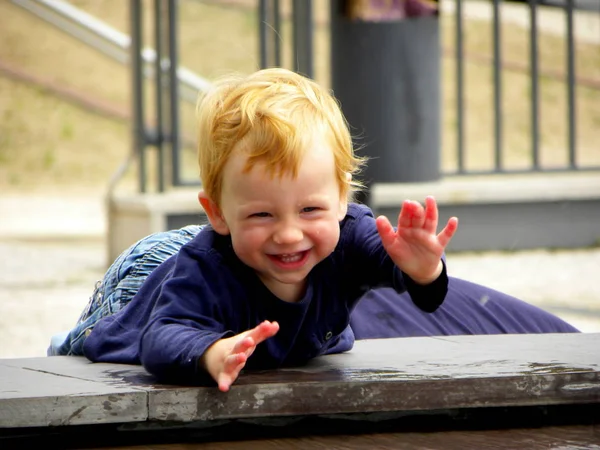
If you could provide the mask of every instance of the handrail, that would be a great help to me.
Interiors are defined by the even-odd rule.
[[[62,0],[11,0],[15,5],[19,6],[96,50],[123,64],[129,64],[130,56],[129,51],[131,40],[129,36],[117,30],[109,25],[74,6]],[[195,103],[198,97],[198,93],[207,91],[211,86],[210,82],[184,67],[177,67],[177,77],[179,81],[179,97],[191,103]],[[154,75],[153,65],[156,59],[156,52],[151,48],[144,48],[142,52],[142,58],[145,63],[144,76],[151,79]]]

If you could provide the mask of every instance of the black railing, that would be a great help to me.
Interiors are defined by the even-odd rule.
[[[528,163],[526,167],[516,168],[506,164],[506,134],[503,75],[506,63],[503,53],[501,0],[491,0],[491,65],[493,90],[490,105],[492,111],[493,157],[486,169],[472,169],[467,162],[465,64],[469,56],[465,50],[465,37],[464,1],[455,0],[454,28],[455,90],[456,95],[455,168],[441,171],[442,175],[461,175],[586,170],[600,170],[599,164],[578,164],[576,72],[577,51],[575,44],[574,0],[564,0],[565,34],[565,76],[566,106],[565,117],[567,132],[565,148],[568,153],[565,164],[559,167],[548,167],[543,164],[540,152],[540,79],[538,15],[539,6],[537,0],[527,0],[530,29],[528,35],[528,74],[530,93],[528,100],[530,125]],[[180,186],[195,183],[186,182],[180,174],[180,132],[177,102],[178,96],[177,69],[177,2],[173,0],[154,0],[155,14],[155,44],[157,56],[154,68],[156,75],[156,132],[149,131],[143,121],[145,105],[142,92],[143,60],[139,57],[141,50],[141,0],[130,0],[132,15],[131,27],[134,106],[133,132],[140,163],[140,191],[146,191],[146,178],[145,149],[151,145],[158,149],[159,161],[158,190],[163,191],[166,185]],[[313,2],[309,0],[292,0],[290,19],[292,30],[292,69],[313,78],[315,57],[314,49],[315,23],[313,19]],[[282,66],[282,8],[279,0],[258,0],[258,42],[260,67]],[[169,158],[165,149],[170,147]],[[167,165],[172,170],[165,172]]]
[[[457,168],[453,171],[446,171],[445,174],[459,174],[463,175],[476,174],[565,171],[576,170],[600,170],[600,165],[578,165],[577,161],[576,94],[577,81],[575,74],[576,52],[574,42],[574,0],[564,0],[563,8],[566,23],[565,32],[566,58],[565,64],[566,68],[565,87],[567,98],[566,118],[567,126],[567,139],[565,144],[568,154],[568,163],[562,167],[546,168],[541,165],[540,158],[540,77],[538,31],[538,10],[540,6],[536,0],[528,0],[530,30],[528,35],[529,41],[530,116],[531,127],[530,134],[530,163],[528,168],[520,169],[510,169],[505,167],[503,162],[504,144],[503,113],[502,94],[503,90],[501,73],[503,69],[500,0],[492,0],[493,84],[494,134],[494,163],[491,169],[483,171],[467,170],[465,162],[466,148],[464,136],[465,122],[465,112],[464,47],[463,32],[464,28],[462,0],[457,0],[455,13],[456,77],[456,105],[457,125],[456,136]],[[598,2],[598,12],[600,15],[600,2]]]
[[[178,186],[184,184],[179,170],[180,148],[179,85],[177,73],[178,63],[177,24],[177,2],[173,0],[153,0],[154,44],[156,55],[153,66],[154,70],[155,106],[154,127],[150,128],[146,123],[146,97],[144,87],[144,61],[142,57],[143,47],[142,6],[140,0],[130,0],[131,38],[132,98],[132,120],[133,144],[138,155],[139,167],[139,192],[146,192],[148,183],[147,176],[148,168],[146,152],[150,146],[157,149],[157,160],[156,189],[160,192],[164,191],[167,184]],[[166,181],[166,176],[170,174],[170,181]],[[170,148],[169,159],[166,154]]]

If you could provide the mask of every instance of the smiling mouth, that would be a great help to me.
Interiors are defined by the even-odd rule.
[[[279,254],[273,255],[268,255],[269,258],[280,266],[284,266],[290,268],[301,266],[306,260],[309,253],[309,250],[299,252]]]

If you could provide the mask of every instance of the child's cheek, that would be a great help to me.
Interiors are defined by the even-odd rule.
[[[320,242],[318,244],[328,247],[335,247],[339,239],[339,233],[340,231],[338,222],[328,221],[321,221],[314,229],[314,239]]]
[[[268,240],[268,234],[267,230],[262,227],[251,227],[240,230],[236,239],[238,247],[243,247],[246,251],[250,251],[258,249]]]

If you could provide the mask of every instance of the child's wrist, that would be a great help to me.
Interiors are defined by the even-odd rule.
[[[440,260],[435,270],[431,275],[423,277],[417,276],[416,277],[410,274],[406,274],[416,283],[422,285],[427,285],[435,281],[441,274],[443,270],[443,264],[441,260]]]
[[[215,358],[218,358],[219,348],[219,344],[223,339],[219,339],[208,347],[198,361],[199,367],[204,371],[208,373],[212,376],[214,375],[211,372],[211,368],[214,367],[214,362]]]

